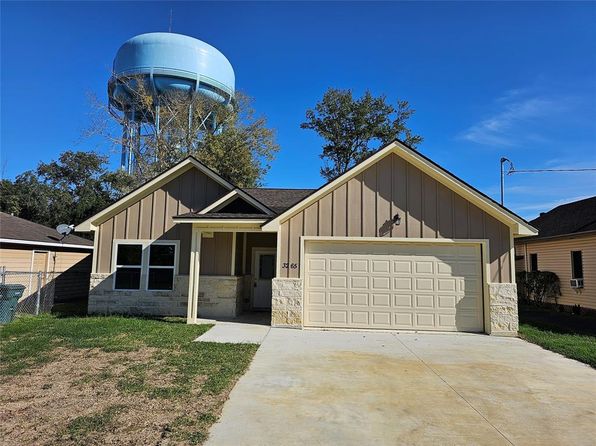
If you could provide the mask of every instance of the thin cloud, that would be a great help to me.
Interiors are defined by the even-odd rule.
[[[513,146],[518,144],[518,133],[517,128],[521,124],[541,118],[560,111],[562,106],[561,102],[544,97],[535,97],[519,99],[520,92],[513,94],[509,92],[496,101],[502,103],[501,110],[490,117],[470,127],[461,134],[462,139],[479,144],[488,145]],[[528,133],[525,138],[536,139],[541,139],[540,135],[533,133]]]

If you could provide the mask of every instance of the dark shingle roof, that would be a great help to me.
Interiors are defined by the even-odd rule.
[[[558,206],[534,219],[530,223],[539,230],[539,235],[530,238],[533,239],[566,235],[587,231],[596,230],[596,196],[589,198]]]
[[[0,238],[23,241],[50,243],[61,243],[75,245],[80,245],[86,247],[93,246],[93,241],[82,238],[71,234],[62,239],[62,236],[54,229],[14,216],[0,212]]]
[[[256,199],[278,214],[280,214],[308,196],[313,193],[316,189],[295,189],[273,188],[245,188],[243,190]]]

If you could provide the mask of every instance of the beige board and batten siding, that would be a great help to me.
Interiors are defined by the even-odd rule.
[[[516,242],[516,250],[519,255],[523,255],[524,259],[520,262],[523,270],[530,271],[530,254],[537,254],[538,266],[539,271],[551,271],[559,277],[561,284],[561,297],[556,301],[563,305],[578,305],[582,307],[596,309],[596,233],[582,235],[546,240],[539,240],[528,242]],[[582,255],[584,282],[584,289],[571,289],[572,270],[571,251],[581,251]]]
[[[469,239],[489,239],[490,269],[489,282],[511,283],[510,228],[392,152],[362,172],[343,183],[311,205],[282,223],[280,227],[280,241],[279,276],[283,278],[298,278],[300,274],[300,236],[313,236],[387,237]],[[401,225],[392,225],[392,217],[398,213],[401,218]]]
[[[197,169],[193,167],[177,177],[141,198],[100,225],[96,232],[98,251],[95,273],[111,273],[113,241],[117,239],[136,240],[180,240],[179,275],[188,275],[189,270],[191,235],[192,229],[190,224],[174,224],[172,217],[189,212],[200,210],[230,191]],[[213,239],[203,239],[201,254],[201,275],[229,275],[231,267],[231,235],[223,233],[214,233]]]

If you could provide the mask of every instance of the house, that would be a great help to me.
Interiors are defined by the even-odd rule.
[[[530,222],[535,227],[539,229],[539,235],[517,239],[515,243],[517,271],[550,271],[557,274],[561,282],[561,295],[557,300],[558,304],[570,306],[579,305],[584,308],[596,309],[596,196],[562,205],[544,213]]]
[[[91,269],[93,242],[89,240],[70,234],[63,238],[56,230],[24,219],[0,212],[0,268],[3,274],[7,271],[11,275],[1,278],[7,283],[19,283],[25,285],[26,289],[23,295],[23,299],[36,290],[36,280],[35,273],[42,272],[41,279],[44,287],[51,283],[53,300],[61,302],[84,299],[88,296]]]
[[[530,224],[445,170],[420,153],[396,141],[383,148],[336,179],[315,190],[238,189],[191,156],[76,227],[76,231],[93,231],[95,245],[89,305],[90,313],[128,312],[132,313],[184,315],[191,324],[199,318],[227,318],[248,310],[270,310],[272,326],[339,328],[366,328],[463,331],[509,334],[517,333],[517,299],[512,239],[538,233]]]

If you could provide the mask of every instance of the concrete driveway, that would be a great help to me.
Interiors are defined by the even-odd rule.
[[[249,370],[237,383],[224,407],[221,419],[211,430],[208,445],[393,445],[397,444],[566,445],[594,445],[596,441],[596,370],[518,339],[459,334],[400,334],[379,332],[305,331],[272,328],[257,353]]]

